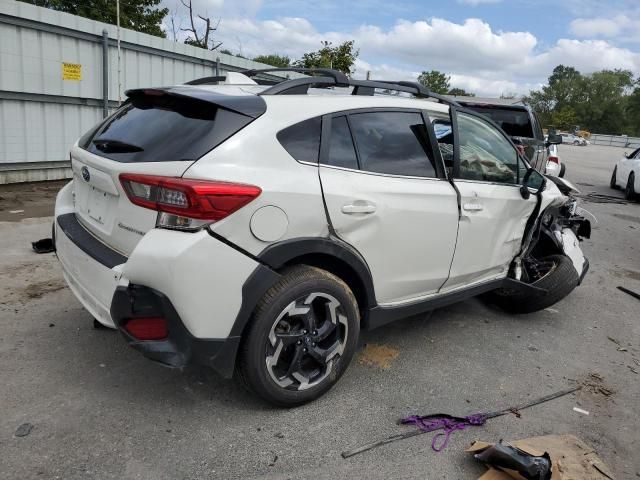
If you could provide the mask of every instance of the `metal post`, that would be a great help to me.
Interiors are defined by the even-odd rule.
[[[116,0],[117,22],[117,53],[118,53],[117,57],[118,89],[118,106],[120,106],[121,100],[121,56],[120,33],[120,0]]]
[[[102,70],[103,84],[103,118],[106,118],[109,114],[108,108],[109,96],[109,74],[108,76],[109,59],[108,32],[105,28],[102,32],[102,52],[103,66]]]
[[[217,58],[216,56],[215,69],[215,75],[217,78],[220,74],[220,60],[219,55]],[[216,84],[219,84],[219,81],[217,81]]]

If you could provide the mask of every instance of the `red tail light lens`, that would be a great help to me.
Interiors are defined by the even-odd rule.
[[[551,162],[555,163],[559,165],[559,158],[556,156],[549,156],[548,159],[549,162]]]
[[[255,186],[228,182],[199,180],[139,174],[121,174],[119,178],[130,201],[134,204],[160,212],[164,212],[189,218],[201,220],[215,221],[223,219],[244,206],[260,195],[261,189]]]
[[[138,340],[144,341],[153,340],[161,340],[167,338],[168,332],[166,319],[161,317],[147,317],[143,318],[137,318],[131,319],[125,324],[124,329],[132,336]]]

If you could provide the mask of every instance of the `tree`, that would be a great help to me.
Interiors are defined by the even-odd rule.
[[[627,99],[626,113],[627,123],[627,130],[630,135],[636,136],[640,136],[640,86],[636,86],[636,87]]]
[[[215,50],[221,46],[223,42],[217,42],[212,38],[211,34],[217,30],[221,21],[219,19],[213,23],[209,17],[204,17],[196,13],[196,15],[203,24],[202,26],[196,26],[196,19],[194,19],[194,13],[192,5],[192,0],[180,0],[183,6],[187,8],[189,13],[190,27],[186,28],[181,28],[182,31],[190,32],[189,36],[185,39],[184,43],[190,45],[209,50]]]
[[[260,55],[252,59],[256,62],[262,63],[276,67],[283,68],[289,67],[291,65],[291,61],[289,57],[276,54],[270,54],[268,55]]]
[[[295,62],[294,66],[305,68],[332,68],[340,71],[348,75],[352,74],[352,68],[359,54],[359,50],[354,48],[355,41],[351,40],[343,43],[335,47],[331,47],[332,43],[327,41],[321,42],[323,46],[320,50],[303,54],[302,58]]]
[[[572,130],[577,124],[577,118],[576,113],[572,107],[566,105],[559,110],[552,113],[551,122],[553,125],[561,129],[568,130]]]
[[[470,92],[466,92],[465,90],[460,88],[454,87],[455,88],[451,88],[448,92],[448,95],[459,96],[464,96],[473,97],[477,96],[475,94]]]
[[[428,72],[424,71],[420,74],[417,81],[426,87],[432,92],[438,94],[447,94],[450,89],[450,77],[443,73],[436,70],[433,70]]]
[[[166,8],[159,8],[160,0],[136,0],[134,1],[121,1],[120,6],[120,25],[125,28],[165,38],[166,34],[161,27],[163,19],[170,11]],[[117,24],[116,2],[112,0],[19,0],[25,2],[106,23]]]

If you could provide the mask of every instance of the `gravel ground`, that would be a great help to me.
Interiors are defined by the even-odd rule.
[[[51,216],[54,188],[39,185],[0,187],[0,446],[0,477],[8,479],[45,478],[81,479],[310,478],[417,478],[475,479],[485,470],[462,450],[475,438],[492,441],[555,433],[573,433],[591,445],[619,478],[640,478],[640,374],[640,301],[615,289],[619,284],[640,292],[640,204],[604,203],[591,192],[622,197],[607,186],[615,160],[622,155],[623,149],[593,146],[585,147],[560,146],[560,155],[567,164],[567,175],[583,192],[586,207],[599,218],[591,239],[582,243],[592,268],[581,287],[551,309],[525,316],[510,316],[474,299],[362,335],[360,353],[339,384],[319,401],[291,410],[274,409],[247,395],[239,386],[199,367],[175,372],[152,363],[127,347],[115,331],[93,329],[91,316],[82,308],[65,285],[54,254],[37,255],[30,251],[30,242],[50,235]],[[394,421],[407,414],[442,412],[461,414],[507,407],[572,385],[585,380],[592,386],[564,398],[524,411],[521,418],[511,415],[491,420],[485,427],[454,433],[447,449],[438,455],[430,450],[430,435],[419,436],[343,461],[340,451],[401,430]],[[19,426],[26,423],[33,425],[27,436],[15,436]],[[590,412],[588,416],[573,411],[574,405]]]

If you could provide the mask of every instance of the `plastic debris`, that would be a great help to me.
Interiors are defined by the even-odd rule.
[[[31,430],[33,429],[33,425],[30,423],[22,423],[16,430],[14,435],[17,437],[24,437],[30,434]]]
[[[48,253],[55,251],[52,239],[50,238],[45,238],[32,243],[32,247],[35,252],[39,254]]]
[[[573,407],[573,409],[574,411],[585,415],[589,415],[589,411],[587,411],[578,407]]]
[[[506,469],[519,473],[525,480],[547,480],[551,479],[552,462],[549,455],[546,451],[540,456],[536,456],[512,446],[505,445],[498,443],[483,450],[479,453],[475,454],[474,458],[484,463],[498,468],[502,470]]]

